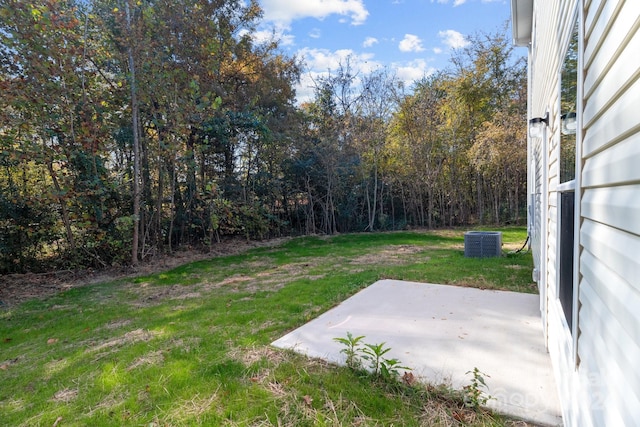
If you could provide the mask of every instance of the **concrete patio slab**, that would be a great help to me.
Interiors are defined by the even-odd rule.
[[[375,344],[383,342],[392,349],[386,356],[399,359],[404,366],[411,367],[414,375],[423,381],[435,384],[446,383],[457,389],[469,384],[472,376],[466,373],[477,367],[484,375],[492,398],[487,405],[501,413],[543,425],[562,425],[561,412],[549,356],[545,348],[537,295],[391,280],[382,280],[373,284],[317,318],[274,342],[274,346],[289,349],[336,363],[344,363],[343,346],[333,340],[337,337],[346,337],[347,331],[355,336],[364,335],[366,343]]]

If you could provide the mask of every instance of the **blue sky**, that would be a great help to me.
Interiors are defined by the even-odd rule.
[[[299,101],[308,100],[312,94],[312,78],[330,69],[335,70],[341,60],[350,55],[352,65],[363,72],[369,72],[379,67],[388,67],[409,86],[414,81],[448,66],[452,49],[464,47],[466,41],[465,37],[480,31],[491,33],[502,30],[504,23],[510,18],[510,6],[507,0],[258,0],[264,11],[264,23],[255,36],[259,39],[269,38],[275,33],[280,40],[282,49],[287,53],[303,59],[306,66],[302,81],[297,90]]]

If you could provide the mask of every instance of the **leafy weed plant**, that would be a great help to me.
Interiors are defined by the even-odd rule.
[[[487,394],[488,388],[484,377],[489,375],[484,374],[476,367],[471,371],[467,371],[467,375],[471,374],[472,376],[471,382],[463,388],[463,398],[465,405],[477,411],[481,406],[485,406],[486,404],[492,397]]]
[[[339,343],[344,345],[344,348],[339,351],[344,354],[346,358],[345,363],[349,368],[354,370],[358,370],[362,368],[362,362],[359,356],[360,347],[360,343],[364,338],[364,336],[353,337],[353,335],[348,331],[346,338],[342,337],[337,337],[333,339]]]
[[[346,338],[340,337],[333,338],[335,341],[345,346],[340,352],[346,355],[345,365],[353,370],[360,371],[364,366],[364,362],[368,362],[368,367],[371,373],[375,377],[390,381],[398,381],[401,371],[411,371],[409,367],[402,366],[400,361],[394,358],[390,359],[383,357],[392,349],[389,347],[385,347],[385,343],[371,344],[362,342],[365,337],[363,336],[355,337],[348,331]]]

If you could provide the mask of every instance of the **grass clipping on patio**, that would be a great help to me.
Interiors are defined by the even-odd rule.
[[[405,232],[359,234],[293,239],[279,246],[255,249],[242,254],[199,261],[153,275],[74,288],[46,299],[34,300],[0,310],[0,419],[3,425],[21,426],[226,425],[230,426],[377,425],[526,425],[477,409],[471,409],[446,386],[391,381],[270,347],[269,343],[378,280],[386,278],[532,292],[530,253],[508,254],[500,258],[481,260],[463,257],[463,230],[440,232]],[[516,248],[527,238],[524,228],[502,229],[506,249]]]

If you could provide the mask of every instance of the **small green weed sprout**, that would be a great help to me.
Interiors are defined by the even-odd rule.
[[[365,336],[353,337],[351,333],[347,332],[347,338],[333,338],[337,342],[342,344],[346,347],[340,351],[346,355],[346,365],[353,370],[360,370],[363,366],[363,361],[366,361],[372,373],[376,377],[380,377],[386,380],[392,380],[397,379],[400,375],[400,370],[410,371],[411,369],[402,365],[398,359],[389,359],[382,357],[392,349],[389,347],[385,347],[385,343],[373,344],[361,343]]]
[[[384,360],[382,356],[392,349],[390,348],[384,348],[384,342],[379,344],[364,344],[364,346],[361,350],[363,359],[369,361],[369,366],[375,376],[380,375],[381,369],[381,365]]]
[[[466,374],[472,374],[472,379],[469,385],[465,386],[463,389],[463,398],[466,406],[476,410],[485,405],[492,397],[484,392],[483,388],[488,391],[488,387],[485,381],[485,377],[489,377],[488,375],[482,372],[476,367],[474,367],[473,371],[466,372]]]
[[[347,337],[345,338],[338,337],[333,340],[345,346],[340,352],[346,355],[346,364],[350,369],[354,370],[358,370],[362,368],[362,363],[358,356],[358,346],[360,345],[360,341],[365,338],[363,336],[353,337],[351,333],[347,331]]]

